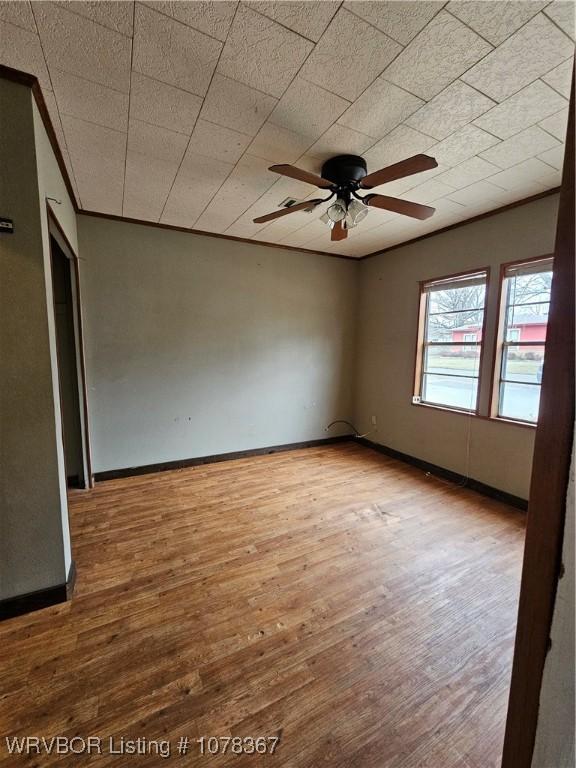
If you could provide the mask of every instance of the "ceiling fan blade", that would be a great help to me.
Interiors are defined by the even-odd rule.
[[[364,201],[368,206],[380,208],[422,220],[429,218],[434,214],[435,209],[425,205],[392,197],[375,194],[365,196]]]
[[[328,189],[332,186],[332,182],[317,175],[288,164],[280,164],[269,167],[269,170],[278,174],[302,181],[321,188]]]
[[[319,199],[314,199],[295,204],[281,209],[277,211],[258,217],[253,220],[254,223],[265,223],[294,212],[309,209],[314,207],[323,201]]]
[[[348,231],[343,225],[342,221],[336,222],[331,230],[331,241],[340,241],[346,239],[348,235]]]
[[[438,163],[434,158],[423,154],[419,154],[367,175],[360,183],[361,188],[369,189],[394,180],[437,167]]]

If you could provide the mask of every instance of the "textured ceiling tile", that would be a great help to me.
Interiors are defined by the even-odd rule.
[[[573,58],[571,57],[544,75],[542,76],[542,80],[552,87],[559,93],[568,99],[570,95],[571,82],[572,78]]]
[[[199,119],[194,129],[190,143],[190,148],[192,152],[224,161],[230,163],[236,163],[250,144],[250,137],[245,134]]]
[[[559,26],[567,26],[566,7],[557,1],[534,16],[543,3],[500,3],[452,2],[448,8],[469,26],[455,19],[448,35],[439,32],[451,17],[438,2],[349,2],[334,16],[338,2],[232,2],[68,3],[7,3],[0,1],[0,62],[43,77],[43,93],[78,201],[85,209],[267,241],[357,256],[383,248],[559,185],[567,114],[566,103],[572,68],[572,47]],[[319,174],[326,156],[350,152],[364,154],[372,171],[423,151],[437,158],[438,168],[384,185],[375,191],[434,205],[437,214],[425,223],[376,209],[343,243],[331,243],[328,229],[317,220],[327,203],[310,214],[296,213],[266,225],[255,225],[252,218],[275,210],[288,197],[300,200],[324,195],[312,186],[268,172],[270,163],[289,162]],[[261,78],[284,77],[283,62],[293,69],[280,100],[212,71],[236,10],[238,17],[255,21],[244,25],[236,39],[240,77],[253,77],[257,60]],[[506,38],[498,51],[509,51],[495,71],[498,89],[511,89],[508,100],[475,117],[473,101],[502,100],[479,86],[486,97],[466,87],[484,47],[489,62],[495,53],[467,27],[472,27],[491,42]],[[356,78],[370,71],[367,88],[352,106],[350,102],[361,90],[344,90],[347,100],[300,75],[294,46],[267,53],[276,39],[296,41],[310,51],[312,39],[321,41],[310,57],[319,56],[320,65],[311,76],[332,78],[337,87],[359,88]],[[392,83],[377,67],[373,38],[388,38],[408,46],[387,69],[400,72]],[[143,46],[149,73],[132,72],[128,149],[126,153],[127,92],[130,85],[130,31],[134,9],[136,16],[135,71],[138,67],[138,43]],[[50,82],[31,12],[35,11],[51,78]],[[518,87],[517,80],[533,67],[539,72]],[[330,39],[344,18],[346,34]],[[213,76],[205,104],[200,97]],[[351,35],[349,28],[366,29],[362,35]],[[518,22],[528,19],[529,36]],[[399,80],[403,76],[416,83],[416,88]],[[205,52],[216,51],[209,66]],[[509,54],[521,49],[525,60]],[[453,86],[466,67],[473,68]]]
[[[377,139],[381,138],[389,132],[424,104],[422,100],[379,76],[366,90],[348,109],[339,119],[338,122]]]
[[[222,48],[222,43],[190,27],[156,12],[147,7],[136,4],[133,67],[136,71],[201,96],[206,93]]]
[[[473,216],[497,209],[509,204],[523,200],[533,195],[542,193],[547,187],[542,184],[536,183],[527,183],[521,188],[517,188],[513,190],[501,190],[502,196],[497,202],[487,199],[467,206],[468,216]]]
[[[248,135],[254,136],[268,117],[277,103],[276,99],[216,73],[212,81],[201,112],[201,118],[226,127],[234,128]]]
[[[126,134],[101,126],[68,116],[62,116],[62,124],[70,156],[83,205],[86,209],[121,215],[126,146]]]
[[[383,194],[393,196],[400,196],[427,180],[434,177],[436,169],[433,171],[427,171],[398,179],[371,189],[371,193]],[[445,167],[442,167],[441,172],[449,169]]]
[[[221,41],[225,41],[232,22],[237,5],[237,1],[220,0],[216,2],[203,0],[194,0],[194,2],[182,2],[182,0],[168,0],[156,2],[145,2],[144,4],[158,11],[174,18]]]
[[[14,0],[2,0],[0,3],[0,20],[4,21],[36,33],[36,26],[29,1],[14,2]]]
[[[341,125],[333,124],[323,135],[309,150],[310,154],[314,155],[322,160],[326,160],[330,157],[341,154],[349,154],[362,155],[371,146],[375,143],[375,139]]]
[[[251,144],[248,151],[252,155],[263,158],[275,163],[293,163],[310,147],[312,140],[295,132],[267,122],[262,127]]]
[[[573,0],[555,0],[545,8],[544,13],[551,19],[568,35],[573,39],[575,35],[575,6]]]
[[[234,237],[251,238],[255,238],[262,229],[262,225],[253,224],[251,220],[244,219],[244,215],[225,230],[225,234]],[[263,241],[267,239],[264,237],[261,238],[257,238]]]
[[[315,139],[319,138],[327,129],[349,107],[350,103],[338,96],[327,91],[316,85],[298,77],[294,81],[283,96],[270,116],[270,121],[301,135]]]
[[[440,175],[438,179],[449,186],[455,189],[459,189],[498,173],[499,167],[479,157],[473,157],[450,170]]]
[[[277,176],[268,170],[268,161],[245,155],[213,198],[207,208],[194,225],[198,228],[218,232],[223,232],[240,216],[277,180]]]
[[[453,0],[447,5],[447,10],[456,16],[494,45],[498,45],[527,22],[550,1],[538,2],[534,0],[512,0],[493,2],[488,2],[484,0]]]
[[[175,172],[182,159],[188,143],[188,138],[183,134],[133,119],[131,118],[128,135],[128,151],[173,164]]]
[[[279,242],[296,247],[301,247],[319,238],[321,242],[316,244],[313,248],[321,248],[322,239],[327,245],[330,241],[330,230],[327,225],[316,218],[295,232],[288,235]]]
[[[133,31],[133,23],[134,3],[126,0],[71,0],[56,3],[61,7],[130,37]]]
[[[60,113],[65,114],[95,123],[121,131],[127,131],[129,95],[100,85],[52,67],[51,76]]]
[[[444,0],[428,0],[424,2],[420,2],[397,0],[385,1],[371,0],[367,1],[359,0],[345,2],[344,7],[364,19],[401,44],[406,46],[413,38],[432,18],[445,4]]]
[[[358,227],[353,230],[356,235],[362,238],[369,233],[373,233],[374,230],[381,226],[386,222],[395,219],[398,214],[390,211],[386,211],[382,209],[372,208],[369,211],[367,216]]]
[[[496,106],[474,121],[475,125],[486,130],[502,139],[506,139],[550,115],[557,112],[566,105],[566,101],[554,90],[540,80],[535,81]]]
[[[568,106],[566,108],[547,118],[539,123],[539,126],[558,139],[563,142],[565,141],[567,132],[568,114]]]
[[[428,150],[428,154],[434,157],[441,166],[452,167],[461,163],[475,155],[498,143],[497,138],[472,125],[468,124]]]
[[[364,90],[383,70],[401,50],[400,45],[359,18],[345,10],[340,10],[334,18],[302,68],[301,75],[308,80],[350,100],[356,99]]]
[[[280,97],[295,76],[313,47],[313,43],[307,40],[247,7],[241,5],[237,12],[218,65],[218,73],[234,79],[273,96]]]
[[[434,139],[404,125],[400,125],[392,131],[363,155],[368,163],[369,173],[395,163],[399,161],[425,151],[435,143]]]
[[[195,124],[203,102],[200,97],[172,86],[150,78],[133,71],[130,95],[130,113],[131,117],[159,126],[190,135]]]
[[[502,169],[508,168],[558,145],[557,140],[537,126],[532,126],[482,153],[481,157]]]
[[[538,158],[554,168],[561,171],[563,167],[564,159],[564,144],[560,144],[555,147],[548,150],[538,155]]]
[[[491,51],[491,46],[458,20],[445,11],[441,11],[431,21],[391,64],[385,71],[384,77],[427,101],[446,87],[470,67]]]
[[[232,164],[223,162],[215,159],[195,154],[188,149],[168,197],[161,219],[165,223],[192,228],[195,222],[234,167]]]
[[[160,217],[160,223],[192,229],[196,220],[209,203],[211,198],[215,192],[213,188],[200,185],[198,180],[188,185],[180,181],[178,176],[170,192],[166,203]]]
[[[265,15],[297,33],[313,41],[318,41],[340,5],[339,0],[306,0],[302,1],[294,0],[259,0],[255,2],[245,2],[254,10]]]
[[[279,242],[291,233],[295,232],[304,226],[310,221],[309,214],[305,212],[297,212],[278,220],[274,221],[259,231],[258,238],[269,242]]]
[[[506,190],[523,189],[530,183],[538,183],[544,186],[552,186],[556,183],[560,183],[560,174],[552,169],[549,165],[536,158],[531,158],[508,169],[494,175],[489,179],[491,183]]]
[[[43,88],[51,89],[51,84],[39,39],[37,35],[20,27],[0,21],[0,61],[5,65],[35,75]]]
[[[466,219],[470,215],[465,206],[459,204],[448,198],[444,198],[435,201],[434,206],[436,210],[435,216],[423,223],[426,230],[431,231]]]
[[[406,124],[440,140],[445,138],[455,130],[467,124],[494,106],[493,101],[461,81],[457,80],[406,120]]]
[[[431,203],[438,199],[447,195],[452,192],[452,188],[436,178],[433,178],[418,185],[408,191],[403,197],[419,203],[426,204]]]
[[[123,207],[123,215],[127,217],[153,221],[158,221],[159,219],[178,168],[178,164],[128,150],[126,162],[126,171]]]
[[[53,4],[39,2],[34,5],[35,16],[48,66],[58,68],[64,71],[127,93],[129,89],[130,79],[130,64],[131,42],[126,36]]]
[[[505,192],[501,188],[494,185],[487,181],[480,181],[452,192],[448,195],[449,199],[462,205],[469,206],[476,205],[485,201],[497,204],[503,204]]]
[[[98,164],[88,161],[80,167],[75,166],[75,174],[79,196],[84,211],[95,211],[118,216],[122,216],[122,207],[124,179],[118,173],[114,176],[103,174]]]
[[[484,59],[469,70],[462,79],[497,101],[502,101],[534,80],[562,62],[573,53],[573,47],[569,39],[548,19],[541,12]]]
[[[70,156],[74,165],[81,165],[83,161],[88,159],[116,165],[124,165],[124,157],[126,146],[126,133],[117,131],[66,115],[62,115],[61,120],[68,146]]]
[[[300,211],[272,222],[259,230],[258,234],[258,238],[269,242],[279,242],[286,237],[289,233],[297,231],[309,221],[308,213]]]
[[[392,247],[408,240],[416,236],[412,234],[407,233],[414,230],[409,230],[410,225],[407,219],[405,224],[401,224],[396,222],[387,222],[380,228],[373,233],[370,239],[371,246],[368,247],[367,253],[375,253],[387,248]]]
[[[298,167],[311,172],[319,175],[321,171],[322,165],[322,160],[313,155],[307,153],[303,155],[298,159],[297,163]],[[308,188],[313,189],[312,186]]]

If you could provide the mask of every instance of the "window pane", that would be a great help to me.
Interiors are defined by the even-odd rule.
[[[480,353],[480,345],[465,346],[431,345],[425,348],[424,365],[424,373],[449,374],[453,376],[460,376],[469,377],[478,376]]]
[[[501,379],[521,383],[541,384],[542,375],[544,356],[544,346],[509,346],[504,348],[502,364]]]
[[[466,341],[465,336],[469,334],[476,334],[479,341],[481,336],[483,321],[483,310],[467,310],[450,313],[446,313],[431,315],[429,316],[426,329],[426,341],[452,341],[457,342]]]
[[[478,380],[474,378],[466,378],[462,376],[446,376],[439,374],[425,374],[423,376],[422,401],[429,403],[468,410],[475,410],[476,406]]]
[[[504,296],[506,300],[504,336],[500,372],[500,387],[498,407],[498,415],[507,418],[537,423],[545,348],[552,278],[551,261],[541,272],[538,264],[518,264],[510,267],[511,274],[506,277]]]
[[[538,417],[540,394],[540,386],[536,385],[517,383],[502,382],[500,396],[500,416],[512,419],[518,419],[535,423]]]
[[[442,313],[451,312],[457,310],[474,310],[484,307],[485,288],[485,284],[479,285],[465,286],[450,288],[443,290],[432,290],[429,294],[429,313]]]
[[[548,303],[538,303],[530,306],[509,306],[507,313],[507,340],[522,341],[545,341],[547,328],[549,305]]]
[[[552,270],[542,272],[516,276],[508,278],[510,285],[509,304],[519,304],[535,302],[545,302],[550,300],[550,292],[552,277]]]

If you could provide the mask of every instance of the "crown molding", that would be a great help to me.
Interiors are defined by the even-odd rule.
[[[302,248],[271,242],[261,241],[202,230],[157,222],[80,209],[77,214],[93,217],[163,229],[191,234],[206,237],[222,239],[230,241],[271,248],[276,248],[289,251],[319,255],[357,262],[361,258],[316,250]]]

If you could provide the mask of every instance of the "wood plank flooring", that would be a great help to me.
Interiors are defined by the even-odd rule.
[[[0,623],[0,766],[233,766],[309,768],[497,768],[500,759],[513,646],[524,530],[524,515],[502,504],[441,481],[363,447],[348,443],[101,483],[93,491],[71,493],[71,523],[78,580],[72,602]],[[172,756],[108,754],[76,755],[7,755],[4,736],[108,736],[171,740]],[[199,755],[200,745],[193,741],[186,756],[175,752],[179,737],[281,736],[274,755]]]

